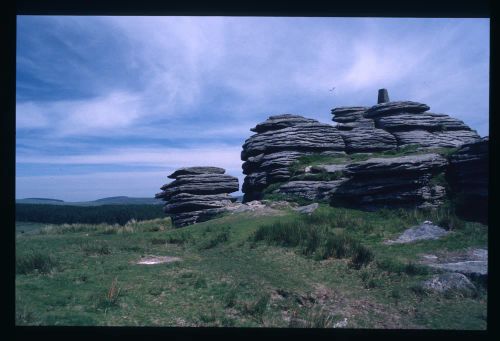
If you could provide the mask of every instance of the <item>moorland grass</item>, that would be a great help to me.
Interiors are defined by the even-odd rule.
[[[384,245],[384,240],[395,236],[422,220],[431,220],[436,213],[389,210],[378,212],[367,212],[321,205],[310,217],[287,211],[284,216],[257,216],[246,213],[231,215],[178,229],[154,229],[155,222],[129,233],[104,233],[89,226],[74,232],[23,235],[16,238],[16,258],[20,259],[31,250],[51,257],[57,263],[46,276],[36,271],[16,271],[16,325],[206,326],[257,327],[286,327],[298,321],[304,326],[323,327],[348,317],[348,328],[395,328],[486,329],[486,293],[482,292],[475,297],[447,297],[416,293],[411,289],[433,274],[417,266],[418,254],[446,250],[461,250],[471,247],[486,246],[488,229],[482,224],[461,222],[449,235],[439,240],[418,242],[406,245]],[[351,253],[356,242],[372,251],[373,260],[356,269]],[[178,262],[148,266],[136,265],[136,261],[146,255],[180,257]],[[274,225],[297,230],[294,236],[284,237],[279,230],[262,234],[271,243],[252,239],[261,227]],[[314,300],[302,306],[296,298],[313,296],[318,285],[333,292],[323,301]],[[278,300],[275,293],[280,290],[289,294]],[[289,238],[288,243],[296,246],[282,246],[283,238]],[[316,225],[315,232],[302,231]],[[283,318],[295,314],[297,319]],[[107,247],[110,252],[99,252]]]

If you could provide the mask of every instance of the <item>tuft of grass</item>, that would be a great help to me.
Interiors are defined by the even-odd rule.
[[[192,241],[192,235],[184,232],[182,233],[178,233],[170,235],[167,236],[166,241],[167,243],[174,244],[182,245]]]
[[[80,247],[83,252],[87,255],[107,255],[111,254],[111,249],[107,243],[106,242],[98,241],[88,241],[83,243],[82,243]]]
[[[266,310],[269,304],[270,300],[270,293],[266,293],[262,295],[254,302],[249,304],[245,304],[243,307],[243,313],[251,316],[261,322],[262,321],[262,317]]]
[[[356,240],[344,233],[334,233],[331,229],[331,225],[318,224],[315,222],[324,220],[316,218],[308,219],[310,218],[302,218],[292,221],[278,221],[269,225],[261,225],[255,232],[251,238],[252,242],[264,241],[268,244],[286,247],[299,247],[300,253],[306,256],[314,255],[315,260],[327,259],[331,257],[340,258],[344,258],[351,257],[351,261],[355,268],[359,268],[368,263],[373,259],[373,254],[369,249],[362,245]]]
[[[353,250],[350,252],[352,253],[351,260],[351,264],[355,269],[359,269],[364,266],[371,262],[374,259],[374,255],[372,251],[366,247],[358,243],[355,243],[355,244],[351,246]]]
[[[117,278],[115,277],[111,283],[105,295],[98,298],[97,305],[100,308],[105,309],[106,313],[107,309],[119,306],[119,301],[118,303],[121,293],[121,289],[118,285]]]
[[[229,308],[235,306],[237,301],[237,295],[238,293],[237,288],[238,287],[234,286],[230,288],[225,295],[224,294],[223,300],[225,307]]]
[[[228,241],[229,240],[230,232],[230,227],[226,227],[223,231],[217,233],[213,236],[205,240],[199,247],[201,249],[210,249],[215,247],[220,244]]]
[[[167,243],[167,239],[163,238],[152,238],[150,241],[152,245],[162,245]]]
[[[386,258],[379,260],[377,260],[376,265],[378,269],[391,273],[400,274],[404,273],[410,276],[420,275],[424,275],[429,274],[429,270],[426,266],[415,263],[411,261],[408,263],[403,263],[393,259]]]
[[[16,256],[16,274],[27,274],[35,272],[45,274],[49,273],[55,268],[58,263],[53,257],[52,255],[38,251],[30,251]]]

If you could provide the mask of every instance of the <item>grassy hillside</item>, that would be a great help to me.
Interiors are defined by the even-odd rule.
[[[42,228],[39,234],[17,234],[16,242],[16,325],[196,326],[277,327],[331,327],[347,318],[347,328],[405,328],[486,329],[486,290],[481,287],[471,296],[448,295],[444,296],[423,292],[416,284],[432,275],[431,270],[415,264],[419,254],[445,250],[460,250],[470,247],[485,247],[487,243],[487,227],[480,224],[461,221],[446,210],[429,213],[418,211],[392,211],[366,212],[322,206],[310,216],[300,216],[294,212],[287,212],[282,216],[253,216],[246,214],[231,215],[179,229],[172,229],[168,218],[129,223],[124,226],[96,225],[53,225]],[[381,241],[395,236],[408,227],[427,219],[445,224],[454,232],[440,240],[424,241],[408,245],[385,245]],[[179,261],[154,265],[135,265],[142,256],[179,256]]]

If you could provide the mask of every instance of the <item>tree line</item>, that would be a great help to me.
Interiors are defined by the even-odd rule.
[[[132,219],[139,221],[165,217],[162,205],[108,205],[84,207],[80,206],[36,204],[16,204],[16,221],[33,222],[56,224],[61,224],[66,223],[71,224],[76,223],[97,224],[102,223],[123,225]]]

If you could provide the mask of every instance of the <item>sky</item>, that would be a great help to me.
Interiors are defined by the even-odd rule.
[[[17,16],[16,81],[16,198],[39,197],[76,201],[92,200],[112,196],[151,197],[170,179],[166,177],[177,168],[192,166],[220,166],[243,183],[240,155],[244,141],[253,134],[249,129],[273,115],[285,113],[298,114],[332,124],[330,109],[342,106],[370,106],[376,104],[378,88],[388,88],[390,100],[412,100],[430,105],[430,112],[443,113],[462,120],[482,136],[489,135],[489,19],[223,17],[31,16]]]

